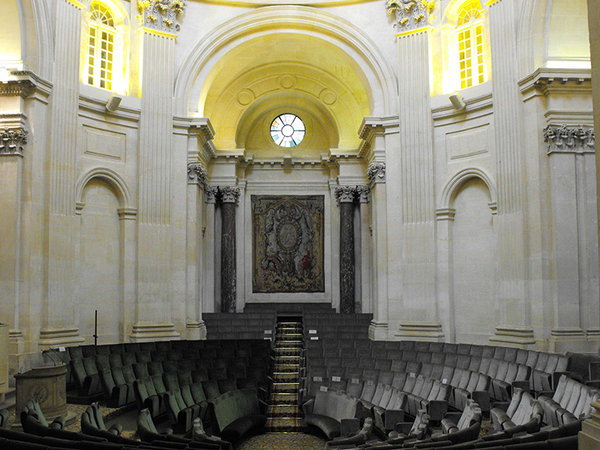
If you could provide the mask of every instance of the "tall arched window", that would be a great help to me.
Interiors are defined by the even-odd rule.
[[[461,5],[458,11],[457,32],[459,65],[460,85],[461,89],[467,88],[485,82],[487,78],[487,74],[484,51],[484,41],[483,18],[480,2],[477,0],[468,0]]]
[[[113,73],[114,50],[116,30],[112,12],[102,4],[98,2],[93,2],[90,8],[88,35],[87,70],[87,84],[112,91]]]

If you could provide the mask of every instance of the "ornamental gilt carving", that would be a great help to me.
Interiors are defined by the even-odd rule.
[[[138,9],[142,15],[143,25],[151,29],[168,33],[174,33],[180,31],[180,25],[176,22],[180,19],[184,12],[185,6],[185,0],[138,0]]]
[[[23,156],[24,147],[27,142],[27,131],[21,128],[14,129],[0,129],[0,156],[9,155],[18,155]]]
[[[381,182],[385,182],[386,176],[386,168],[385,163],[378,162],[374,162],[369,165],[367,172],[367,174],[370,184],[378,183]]]
[[[207,173],[206,171],[199,162],[190,162],[187,167],[188,179],[188,184],[196,184],[200,186],[200,187],[204,187],[206,183],[207,179]]]
[[[237,205],[239,199],[240,193],[240,189],[236,187],[230,186],[224,186],[218,188],[219,195],[223,203],[233,203]]]
[[[395,22],[394,26],[398,27],[402,31],[408,31],[424,27],[428,24],[428,19],[429,15],[433,10],[435,5],[435,1],[417,0],[386,0],[386,7],[388,15],[393,16]]]
[[[547,145],[549,153],[556,152],[573,152],[577,153],[590,152],[594,152],[595,138],[595,131],[591,128],[580,125],[574,126],[563,125],[549,125],[543,129],[544,140]]]

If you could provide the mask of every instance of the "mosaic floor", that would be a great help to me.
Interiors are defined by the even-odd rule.
[[[270,432],[261,435],[255,436],[241,443],[237,448],[240,450],[261,450],[266,449],[289,450],[295,450],[322,449],[326,448],[326,441],[314,436],[306,434],[294,432]]]

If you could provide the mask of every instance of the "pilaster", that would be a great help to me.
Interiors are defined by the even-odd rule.
[[[40,346],[74,345],[83,342],[76,325],[78,321],[78,302],[74,296],[73,281],[76,277],[76,268],[75,264],[78,247],[77,239],[79,222],[75,214],[75,189],[77,173],[77,125],[79,93],[79,58],[72,55],[79,55],[82,7],[81,3],[65,0],[57,0],[55,4],[56,12],[53,77],[54,83],[52,94],[50,98],[50,133],[48,193],[49,216],[48,223],[47,272],[47,296],[40,335]]]
[[[360,312],[366,313],[371,311],[371,280],[369,271],[371,258],[371,244],[372,230],[370,221],[371,213],[371,192],[368,185],[357,186],[358,192],[360,226],[359,232],[360,242],[360,272],[358,275],[360,278],[360,290],[361,308]]]
[[[155,334],[157,338],[172,338],[180,336],[172,322],[171,312],[172,292],[171,286],[172,274],[172,194],[173,188],[171,155],[173,120],[173,104],[172,93],[175,76],[175,41],[179,27],[177,21],[183,14],[185,3],[179,0],[159,1],[154,0],[140,5],[143,23],[140,31],[141,49],[141,110],[139,138],[138,165],[138,261],[137,312],[132,339],[145,340]]]
[[[526,241],[526,209],[525,162],[520,141],[521,133],[520,116],[520,93],[517,81],[517,64],[509,63],[517,60],[517,45],[515,33],[507,33],[506,30],[514,28],[516,18],[514,0],[499,0],[490,5],[489,13],[494,107],[496,163],[497,171],[498,201],[498,215],[496,221],[498,237],[498,254],[497,290],[501,313],[500,322],[489,341],[503,345],[525,347],[535,343],[531,320],[531,310],[528,300],[528,266]]]
[[[401,223],[399,232],[402,245],[401,251],[402,257],[399,277],[402,281],[402,292],[399,299],[401,320],[395,336],[401,339],[438,341],[444,338],[439,318],[436,290],[436,256],[435,233],[433,159],[433,126],[430,101],[430,60],[431,30],[428,26],[428,15],[432,9],[432,5],[425,5],[422,1],[411,9],[404,7],[403,18],[398,22],[401,32],[397,36],[399,60],[399,111],[400,154],[399,158],[400,210]]]
[[[203,299],[203,312],[215,312],[215,285],[216,275],[215,271],[216,263],[216,248],[218,241],[215,229],[216,221],[216,209],[217,187],[206,185],[204,192],[205,209],[203,217],[202,238],[202,243],[205,269],[203,275],[202,291]]]
[[[202,314],[203,299],[201,285],[201,278],[203,269],[201,223],[204,207],[203,193],[207,179],[207,172],[200,162],[188,162],[187,169],[188,178],[187,183],[187,214],[186,239],[186,338],[191,340],[204,338],[206,334],[206,328],[201,318]]]

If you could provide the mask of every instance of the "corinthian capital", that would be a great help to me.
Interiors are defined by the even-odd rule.
[[[338,203],[349,203],[353,202],[356,197],[356,186],[339,186],[335,188],[335,196]]]
[[[174,34],[180,30],[180,24],[176,22],[180,20],[185,8],[185,0],[138,0],[138,9],[142,16],[143,26],[157,31]]]
[[[233,203],[237,205],[239,199],[240,193],[240,189],[236,187],[230,186],[224,186],[218,188],[222,203]]]
[[[24,147],[27,142],[27,131],[21,128],[17,128],[15,129],[0,129],[0,156],[9,155],[16,155],[23,156],[23,151]]]
[[[379,183],[384,183],[386,180],[386,167],[385,163],[381,162],[374,162],[369,165],[367,172],[367,174],[370,184]]]
[[[205,186],[207,179],[207,173],[206,171],[199,162],[190,162],[187,167],[188,179],[188,184],[196,184],[203,188]]]
[[[435,1],[417,0],[386,0],[386,7],[388,15],[393,16],[395,23],[394,25],[399,28],[401,32],[409,31],[427,26],[429,22],[429,15],[433,10],[435,5]]]

